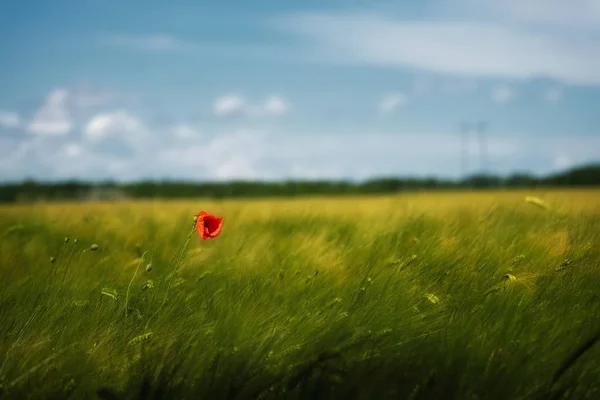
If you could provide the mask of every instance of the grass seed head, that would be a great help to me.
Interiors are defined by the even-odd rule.
[[[439,299],[435,294],[429,293],[430,294],[426,294],[425,296],[429,302],[433,304],[437,304],[439,303]]]
[[[56,259],[56,258],[52,256],[51,258],[50,256],[50,263],[53,264],[55,263]]]
[[[339,320],[343,320],[348,318],[349,317],[349,313],[347,312],[342,312],[338,315],[337,319]]]
[[[97,244],[92,244],[89,249],[89,250],[93,251],[97,251],[99,247],[98,246]]]
[[[407,267],[415,261],[418,257],[416,254],[413,254],[412,256],[400,263],[399,268],[401,270]]]
[[[118,294],[116,290],[108,288],[102,288],[101,293],[101,294],[110,298],[114,300],[117,300],[118,298]]]
[[[132,345],[146,341],[150,339],[152,335],[152,333],[151,331],[135,337],[128,342],[129,345]]]
[[[389,334],[392,333],[393,330],[390,328],[386,328],[377,333],[378,336],[384,336]]]
[[[538,207],[544,209],[549,209],[549,205],[538,197],[530,196],[526,196],[525,199],[525,201]]]
[[[147,264],[146,268],[146,272],[151,272],[152,270],[152,263],[148,263],[150,264]]]
[[[568,259],[565,260],[554,270],[558,272],[563,270],[570,266],[572,262]]]
[[[331,308],[340,303],[341,303],[342,299],[338,297],[336,297],[325,305],[325,308]]]
[[[523,254],[519,254],[512,262],[512,264],[515,265],[519,263],[525,259],[525,255]]]
[[[64,240],[64,242],[65,244],[69,242],[70,240],[70,238],[69,237],[65,237]]]
[[[154,284],[152,280],[147,280],[142,287],[142,290],[145,290],[150,289],[154,287]]]

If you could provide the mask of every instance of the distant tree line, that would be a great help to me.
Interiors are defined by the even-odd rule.
[[[38,201],[77,200],[116,200],[132,198],[181,198],[204,197],[217,199],[245,197],[271,197],[280,196],[285,197],[315,195],[339,195],[380,194],[406,191],[444,189],[517,188],[523,188],[563,186],[600,186],[600,164],[576,168],[564,172],[543,177],[536,177],[525,174],[517,174],[507,177],[501,177],[484,175],[474,176],[459,181],[445,180],[433,178],[420,179],[414,178],[378,178],[359,183],[344,181],[297,181],[275,182],[241,181],[221,182],[199,182],[147,181],[132,183],[123,183],[107,182],[97,183],[72,181],[64,182],[37,182],[30,180],[18,183],[0,185],[0,202],[6,203]]]

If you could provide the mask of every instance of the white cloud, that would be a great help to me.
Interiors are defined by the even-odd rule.
[[[270,95],[260,106],[253,106],[248,103],[245,98],[237,94],[230,94],[218,98],[213,105],[213,113],[220,117],[229,116],[277,116],[285,114],[289,111],[290,107],[288,102],[279,96],[275,95]]]
[[[510,88],[506,86],[496,86],[492,91],[491,95],[491,99],[495,102],[503,104],[508,102],[512,100],[514,97],[514,91]]]
[[[5,111],[0,110],[0,127],[9,128],[15,128],[21,125],[21,120],[19,114],[15,112]]]
[[[407,96],[402,93],[395,93],[386,96],[382,100],[379,105],[379,111],[382,113],[389,113],[394,111],[404,106],[408,102]]]
[[[69,86],[69,97],[67,106],[75,120],[86,119],[92,113],[107,109],[115,109],[130,108],[139,105],[139,98],[137,95],[127,94],[113,88],[109,87],[95,85],[87,81],[82,81]]]
[[[257,170],[255,163],[267,155],[264,133],[260,131],[242,130],[237,130],[229,133],[224,131],[201,145],[169,148],[161,152],[159,156],[166,164],[175,164],[192,169],[203,168],[208,178],[220,180],[227,179],[248,179],[259,178],[261,174]]]
[[[561,100],[562,98],[562,92],[560,89],[556,88],[551,88],[546,90],[543,94],[543,99],[548,102],[557,102]]]
[[[457,165],[458,143],[453,136],[445,134],[432,135],[383,133],[374,133],[347,136],[325,135],[318,133],[300,134],[288,136],[268,131],[237,130],[229,133],[221,133],[201,145],[172,147],[161,152],[158,157],[163,165],[178,166],[183,170],[197,171],[204,170],[207,178],[220,180],[235,179],[341,178],[348,177],[366,178],[372,175],[402,173],[406,175],[452,174],[452,168],[446,164]],[[488,152],[490,158],[510,156],[518,150],[519,144],[511,139],[490,138]],[[435,159],[435,164],[428,161]]]
[[[83,151],[82,147],[78,144],[74,143],[70,143],[66,145],[65,146],[63,150],[64,154],[68,157],[74,158],[78,157],[82,155]]]
[[[309,179],[320,180],[324,179],[341,180],[348,178],[344,171],[340,166],[332,165],[315,165],[308,162],[304,162],[292,166],[288,175],[292,179]]]
[[[5,179],[22,179],[28,176],[36,178],[112,178],[120,180],[172,177],[181,179],[216,180],[245,179],[330,179],[351,178],[362,179],[384,175],[421,176],[432,175],[448,177],[459,175],[459,142],[455,135],[444,133],[423,133],[400,134],[396,132],[294,132],[275,130],[258,130],[239,129],[203,136],[201,142],[173,140],[169,135],[160,136],[158,131],[146,131],[154,135],[145,136],[132,153],[112,152],[112,146],[120,146],[118,141],[106,142],[104,147],[87,142],[58,142],[53,138],[41,136],[27,137],[22,143],[11,137],[0,138],[0,175]],[[494,132],[487,140],[488,167],[491,172],[505,174],[520,170],[542,173],[554,172],[559,167],[597,160],[596,149],[600,147],[600,136],[545,137],[541,140],[520,135],[503,135]],[[98,130],[104,132],[121,132],[114,124],[98,124]],[[478,157],[471,157],[469,164],[471,172],[480,167]],[[479,156],[475,150],[470,156]]]
[[[99,114],[93,117],[89,120],[84,128],[84,133],[87,138],[92,141],[100,141],[104,139],[109,135],[122,133],[127,134],[132,134],[140,132],[143,128],[141,121],[135,117],[124,111],[115,111],[117,112]]]
[[[468,6],[479,7],[496,16],[524,24],[533,24],[547,27],[597,31],[600,26],[600,3],[596,0],[574,0],[569,2],[562,0],[528,0],[527,2],[519,0],[505,0],[501,1],[489,0],[462,0],[461,2]]]
[[[239,95],[226,95],[221,97],[216,100],[213,106],[213,111],[216,115],[220,116],[239,115],[244,113],[247,107],[245,99]]]
[[[52,136],[53,135],[64,135],[69,133],[73,129],[73,124],[67,106],[67,101],[69,94],[66,89],[59,88],[52,91],[47,97],[44,104],[36,113],[28,125],[28,131],[35,134]]]
[[[538,9],[531,12],[535,17],[518,19],[515,15],[510,21],[500,20],[491,12],[485,15],[471,13],[472,18],[464,17],[465,12],[454,19],[410,21],[367,11],[352,13],[304,13],[292,15],[278,19],[275,24],[279,29],[297,34],[309,43],[306,47],[312,60],[345,64],[423,69],[432,72],[475,77],[526,79],[533,77],[553,78],[565,82],[577,84],[600,84],[600,48],[597,44],[597,35],[600,31],[600,24],[594,26],[595,17],[590,19],[588,29],[596,29],[596,35],[584,34],[575,23],[568,29],[532,29],[527,21],[537,18],[550,22],[558,20],[559,12],[553,11],[552,17],[543,17],[543,4],[538,1]],[[508,19],[512,9],[516,14],[522,5],[513,1],[505,14]],[[485,2],[488,12],[492,7],[490,2]],[[465,2],[457,1],[453,5],[460,5]],[[558,8],[566,8],[566,3]]]
[[[556,169],[563,170],[567,169],[572,165],[571,161],[569,157],[563,154],[558,156],[557,156],[554,161],[554,166]]]
[[[231,158],[226,161],[221,162],[209,168],[211,179],[222,180],[247,179],[260,179],[261,175],[253,166],[253,161],[243,156],[239,155],[236,157]]]
[[[86,88],[79,88],[76,93],[74,91],[72,98],[74,106],[81,109],[87,109],[99,107],[104,106],[110,104],[120,97],[117,93],[113,91],[101,90],[93,90]]]
[[[18,141],[4,139],[0,137],[1,150],[3,154],[0,158],[0,176],[4,179],[22,179],[26,177],[28,172],[32,169],[30,166],[32,162],[38,160],[37,155],[45,151],[49,153],[42,145],[41,137],[28,138],[29,140]],[[39,173],[40,171],[35,171]]]
[[[190,126],[186,124],[181,123],[176,125],[171,128],[169,132],[174,136],[181,139],[188,139],[193,138],[198,136],[198,131]]]
[[[289,109],[289,105],[285,100],[278,96],[274,95],[268,97],[264,104],[259,112],[266,114],[273,115],[281,115],[286,113]]]

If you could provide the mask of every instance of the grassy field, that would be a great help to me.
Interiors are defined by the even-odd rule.
[[[147,202],[17,205],[0,207],[0,398],[140,399],[145,398],[247,399],[527,399],[600,399],[600,346],[592,342],[600,327],[600,190],[538,191],[519,192],[427,193],[365,198],[228,201]],[[181,252],[192,229],[194,215],[201,210],[225,217],[221,236],[205,242],[194,234]],[[524,201],[526,195],[538,196],[549,204],[549,210]]]

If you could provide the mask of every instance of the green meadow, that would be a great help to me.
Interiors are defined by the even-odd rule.
[[[64,203],[6,205],[0,207],[0,399],[412,399],[600,399],[600,344],[595,344],[600,327],[600,190],[536,190],[528,191],[428,192],[375,197],[215,201],[209,200]],[[221,235],[206,242],[193,232],[193,216],[202,210],[225,218]]]

